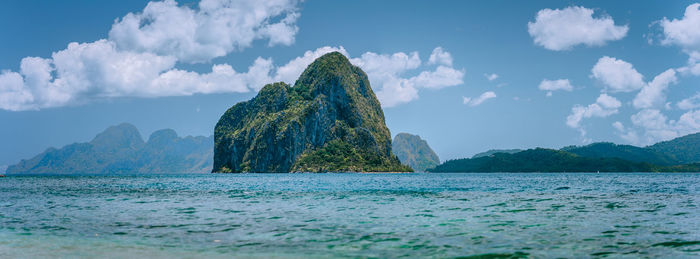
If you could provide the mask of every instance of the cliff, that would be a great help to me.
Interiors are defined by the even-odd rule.
[[[293,87],[281,82],[267,85],[251,100],[236,104],[225,112],[215,127],[215,143],[213,172],[316,172],[339,171],[412,171],[408,167],[401,165],[398,159],[392,154],[390,133],[385,124],[384,116],[380,104],[371,88],[366,74],[359,68],[352,65],[346,57],[336,51],[320,57],[307,67]]]

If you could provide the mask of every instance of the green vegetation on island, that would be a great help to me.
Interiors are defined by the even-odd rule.
[[[660,142],[645,148],[665,155],[673,159],[677,163],[684,164],[700,162],[700,133],[694,133],[667,141]]]
[[[450,160],[428,171],[435,172],[700,172],[700,132],[645,147],[639,147],[628,145],[620,145],[604,142],[591,144],[584,146],[568,146],[559,150],[539,148],[521,151],[517,150],[492,150],[478,154],[470,158]]]
[[[422,139],[417,135],[413,135],[406,133],[399,133],[394,138],[392,142],[392,151],[402,163],[407,165],[416,171],[424,171],[427,169],[432,168],[440,164],[440,161],[438,156],[430,147],[426,141]]]
[[[384,117],[380,104],[370,86],[367,76],[360,68],[353,66],[345,56],[337,52],[323,55],[307,67],[293,87],[281,82],[267,85],[252,100],[235,104],[223,114],[215,127],[214,172],[303,172],[358,171],[384,172],[389,171],[407,172],[412,170],[403,164],[392,154],[390,133],[385,124]]]
[[[7,174],[125,174],[148,173],[203,173],[211,170],[213,153],[213,137],[178,137],[176,132],[170,129],[159,130],[151,134],[147,142],[144,142],[138,130],[131,124],[124,123],[119,125],[110,127],[98,135],[91,141],[87,143],[76,143],[65,146],[59,149],[51,148],[40,154],[30,159],[21,161],[17,164],[7,167]]]
[[[584,146],[571,146],[562,148],[561,150],[575,154],[583,157],[604,158],[618,158],[634,162],[644,162],[657,165],[671,165],[676,163],[677,161],[667,155],[655,151],[648,148],[645,148],[628,145],[619,145],[607,142],[600,142],[598,143],[594,143]]]
[[[472,158],[486,157],[489,156],[493,155],[497,153],[503,153],[512,154],[517,153],[523,151],[522,149],[492,149],[487,151],[479,153],[478,153],[472,156]]]

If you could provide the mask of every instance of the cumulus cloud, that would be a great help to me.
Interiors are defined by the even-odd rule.
[[[586,132],[581,124],[583,119],[595,117],[603,118],[618,113],[618,110],[622,105],[620,101],[613,97],[603,93],[597,98],[596,102],[587,106],[575,105],[572,108],[571,113],[566,120],[566,125],[579,131],[584,138],[584,142],[589,142],[585,138]]]
[[[497,74],[494,73],[490,74],[484,74],[485,77],[490,81],[492,81],[498,78],[500,76]]]
[[[436,64],[448,66],[452,66],[453,59],[450,53],[446,52],[442,47],[438,47],[434,49],[429,58],[428,64]]]
[[[228,64],[213,65],[210,73],[200,73],[173,68],[177,59],[170,56],[159,56],[154,54],[117,51],[112,41],[101,40],[96,42],[80,44],[73,43],[65,50],[55,53],[51,59],[31,58],[23,58],[20,73],[7,71],[0,73],[0,108],[14,111],[62,106],[84,102],[93,98],[182,96],[182,95],[257,91],[268,83],[280,81],[293,84],[307,66],[319,57],[327,53],[337,51],[349,57],[348,52],[342,47],[322,47],[315,50],[311,50],[281,66],[275,66],[270,58],[257,58],[246,72],[237,72]],[[360,67],[366,72],[379,99],[384,107],[390,107],[417,99],[419,89],[437,89],[462,84],[464,71],[442,65],[432,68],[422,63],[417,52],[407,53],[381,54],[367,52],[356,58],[349,58],[350,62]],[[405,76],[409,72],[419,73],[414,76]],[[51,75],[54,71],[58,76],[52,80]],[[56,72],[51,63],[60,69]]]
[[[592,69],[592,77],[602,82],[606,86],[606,90],[613,92],[629,92],[641,89],[645,84],[643,80],[643,76],[629,63],[612,57],[604,56],[598,60]]]
[[[427,63],[422,62],[417,52],[413,52],[408,54],[401,52],[390,54],[379,54],[371,52],[364,53],[359,57],[350,59],[351,63],[360,67],[366,72],[381,104],[385,107],[391,107],[414,100],[418,98],[418,89],[438,89],[463,84],[464,71],[460,69],[456,69],[449,65],[448,67],[446,60],[452,63],[451,53],[444,51],[441,47],[437,47],[433,51]],[[414,76],[406,76],[406,74],[420,68],[427,69]],[[441,58],[436,58],[433,60],[444,60],[432,62],[429,60],[435,56],[441,56]],[[431,70],[426,66],[438,64],[435,68]]]
[[[204,62],[216,57],[224,56],[235,50],[240,50],[251,46],[252,42],[257,39],[267,39],[270,46],[279,44],[284,45],[291,45],[298,30],[295,22],[299,16],[296,6],[298,1],[292,0],[258,1],[202,0],[196,9],[185,6],[180,6],[173,0],[149,2],[141,13],[130,13],[115,22],[109,33],[109,40],[115,42],[119,49],[132,51],[153,53],[164,56],[173,56],[183,62]]]
[[[693,109],[700,108],[700,93],[696,93],[694,96],[684,99],[677,103],[677,107],[684,110],[688,110]]]
[[[272,67],[271,60],[258,58],[247,72],[237,72],[230,65],[224,64],[213,65],[211,72],[202,74],[176,69],[178,63],[204,62],[250,46],[255,39],[268,40],[268,45],[291,44],[298,29],[295,24],[298,17],[297,2],[292,0],[258,1],[202,0],[197,9],[179,5],[173,0],[150,2],[140,13],[130,13],[114,22],[108,38],[86,43],[69,43],[66,49],[54,52],[50,58],[28,57],[21,60],[19,72],[7,71],[0,72],[0,109],[16,111],[23,110],[34,110],[83,103],[95,99],[127,96],[148,97],[188,95],[196,93],[245,92],[261,83],[271,81],[267,75]]]
[[[652,81],[645,85],[642,89],[636,96],[633,102],[634,107],[639,109],[656,107],[664,105],[666,98],[665,91],[669,85],[677,82],[676,73],[674,69],[669,69],[655,77]]]
[[[562,9],[544,9],[539,11],[536,16],[534,22],[528,22],[528,32],[533,39],[536,45],[540,45],[547,49],[556,51],[567,50],[577,45],[582,44],[589,46],[602,46],[608,41],[618,40],[625,37],[629,29],[627,25],[621,26],[616,26],[612,17],[605,15],[593,18],[594,10],[578,6],[573,6]]]
[[[677,82],[676,70],[669,69],[658,75],[651,82],[644,82],[643,77],[630,63],[612,57],[604,56],[598,60],[592,69],[592,77],[603,83],[606,91],[615,92],[630,92],[642,89],[633,100],[633,107],[640,109],[644,109],[661,106],[665,104],[666,96],[665,92],[668,86]]]
[[[643,109],[630,117],[633,127],[620,127],[613,125],[617,130],[619,136],[633,144],[642,146],[656,143],[656,142],[669,140],[678,137],[700,131],[700,110],[691,110],[681,115],[678,120],[671,120],[658,109]]]
[[[621,122],[617,121],[615,121],[612,125],[616,130],[617,134],[624,140],[625,140],[630,143],[639,143],[640,139],[636,131],[629,129],[622,124]]]
[[[682,67],[677,69],[679,73],[680,72],[686,74],[690,73],[688,74],[696,75],[696,76],[700,75],[700,51],[693,51],[689,53],[689,58],[687,66]]]
[[[661,42],[667,45],[676,45],[680,46],[689,52],[700,50],[700,25],[700,3],[695,3],[686,7],[684,15],[682,19],[674,19],[670,20],[666,18],[659,21],[664,33],[664,37]]]
[[[547,91],[547,96],[551,96],[553,91],[563,90],[564,91],[571,91],[573,90],[573,86],[571,85],[570,80],[566,79],[550,80],[544,79],[540,84],[538,87],[540,90]]]
[[[109,33],[109,38],[87,43],[69,43],[66,49],[54,52],[50,58],[28,57],[21,60],[19,71],[0,71],[0,109],[14,111],[31,110],[80,104],[95,100],[118,97],[152,97],[256,91],[269,82],[283,81],[291,84],[313,60],[328,52],[338,51],[350,57],[343,47],[325,47],[309,51],[281,66],[275,66],[272,59],[259,57],[244,71],[237,71],[229,64],[213,64],[210,72],[201,73],[179,69],[177,64],[205,62],[251,46],[254,40],[266,40],[269,46],[292,44],[297,31],[296,22],[299,16],[296,0],[252,1],[202,0],[196,8],[181,6],[172,0],[150,2],[141,12],[128,14],[116,20]],[[418,88],[435,89],[462,84],[465,71],[452,68],[452,55],[439,46],[433,50],[428,62],[423,63],[416,52],[409,53],[379,54],[368,52],[350,61],[366,71],[383,105],[388,107],[415,100],[418,96]]]
[[[492,91],[488,91],[481,94],[481,95],[476,98],[472,99],[473,98],[465,97],[463,95],[463,103],[470,106],[474,107],[479,105],[489,99],[495,98],[498,96]]]
[[[695,75],[700,75],[700,28],[700,3],[695,3],[686,7],[683,18],[679,19],[669,19],[665,17],[656,23],[660,25],[663,31],[663,36],[661,42],[664,45],[673,45],[681,47],[683,51],[689,55],[688,65],[678,69],[679,72],[684,73],[689,73]]]

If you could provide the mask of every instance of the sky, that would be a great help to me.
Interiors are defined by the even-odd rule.
[[[603,141],[642,146],[700,131],[700,4],[692,1],[299,1],[288,0],[254,1],[205,0],[199,1],[91,1],[85,0],[65,1],[4,0],[0,9],[0,165],[9,165],[53,147],[88,141],[108,126],[126,122],[136,125],[145,139],[157,129],[172,128],[182,135],[211,135],[218,118],[233,104],[252,98],[267,83],[283,81],[291,84],[312,60],[329,51],[339,51],[368,74],[370,82],[381,103],[392,136],[404,131],[425,138],[442,160],[461,158],[491,149],[546,147],[553,148]]]

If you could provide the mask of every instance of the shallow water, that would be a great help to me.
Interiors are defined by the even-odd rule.
[[[600,174],[273,174],[128,176],[12,176],[0,179],[0,258],[71,257],[159,257],[163,258],[240,257],[248,258],[409,257],[445,258],[477,255],[523,257],[660,257],[687,258],[700,256],[700,174]]]

